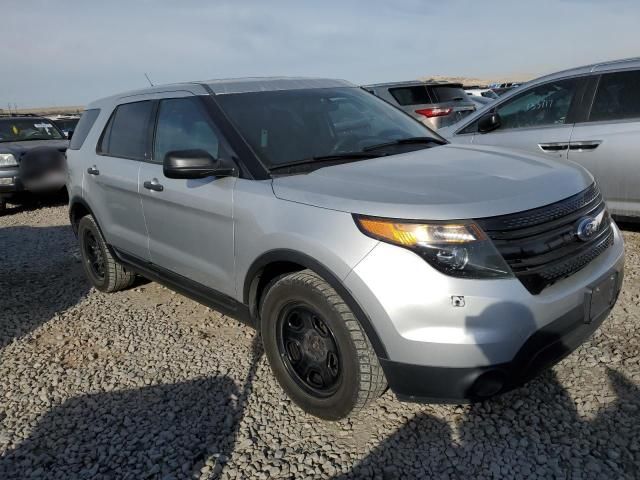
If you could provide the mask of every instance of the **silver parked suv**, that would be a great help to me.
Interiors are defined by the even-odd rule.
[[[70,220],[78,236],[86,272],[95,288],[109,293],[130,286],[136,273],[160,282],[232,316],[254,322],[259,329],[273,372],[288,395],[306,411],[326,419],[339,419],[375,400],[388,386],[402,399],[440,401],[479,400],[512,389],[567,355],[596,330],[615,303],[623,279],[623,241],[590,174],[576,165],[494,147],[450,145],[422,124],[377,97],[344,81],[315,79],[244,79],[170,85],[119,95],[91,103],[76,128],[68,154]]]
[[[524,150],[579,163],[594,175],[612,214],[625,220],[640,221],[640,169],[637,164],[640,151],[640,57],[589,65],[563,71],[535,79],[505,95],[492,104],[452,126],[443,129],[438,132],[455,143],[499,146]]]
[[[476,105],[463,88],[461,84],[429,80],[427,81],[416,81],[385,83],[363,86],[364,89],[397,107],[419,120],[432,129],[437,129],[449,126],[456,123],[475,111]]]

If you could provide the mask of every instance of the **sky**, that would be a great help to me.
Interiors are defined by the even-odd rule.
[[[406,80],[435,75],[480,77],[532,76],[603,60],[640,55],[640,2],[633,0],[513,0],[509,1],[423,0],[325,0],[321,1],[195,0],[0,0],[0,108],[15,104],[20,108],[85,104],[97,98],[147,86],[145,71],[156,84],[219,78],[283,75],[343,78],[359,84]]]

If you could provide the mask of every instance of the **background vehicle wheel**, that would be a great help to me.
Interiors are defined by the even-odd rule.
[[[323,419],[337,420],[361,409],[381,395],[386,388],[386,380],[373,348],[358,321],[343,300],[327,282],[309,269],[281,277],[270,284],[261,304],[261,332],[265,351],[273,371],[281,386],[294,402],[307,412]]]
[[[80,221],[78,227],[78,236],[80,244],[80,251],[84,269],[90,281],[95,288],[101,291],[110,293],[130,287],[133,283],[135,279],[135,274],[127,270],[112,256],[100,231],[94,219],[91,215],[86,215]]]

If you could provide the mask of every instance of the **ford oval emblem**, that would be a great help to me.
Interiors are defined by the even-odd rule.
[[[576,231],[576,235],[580,241],[588,241],[596,233],[598,229],[600,224],[600,219],[588,216],[584,217],[578,221]]]

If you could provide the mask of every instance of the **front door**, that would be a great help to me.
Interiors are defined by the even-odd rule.
[[[228,295],[235,295],[234,278],[235,274],[233,204],[234,177],[194,179],[169,179],[164,176],[162,162],[167,152],[198,149],[206,151],[215,158],[230,155],[230,151],[199,97],[191,95],[179,98],[164,99],[159,101],[153,148],[152,161],[142,165],[140,173],[140,189],[144,214],[149,235],[149,251],[151,262],[160,267]]]
[[[566,79],[533,86],[497,105],[495,110],[500,116],[501,124],[499,128],[487,133],[477,133],[477,127],[472,142],[473,144],[502,146],[545,155],[561,159],[566,159],[573,126],[569,116],[580,81],[575,79]]]

